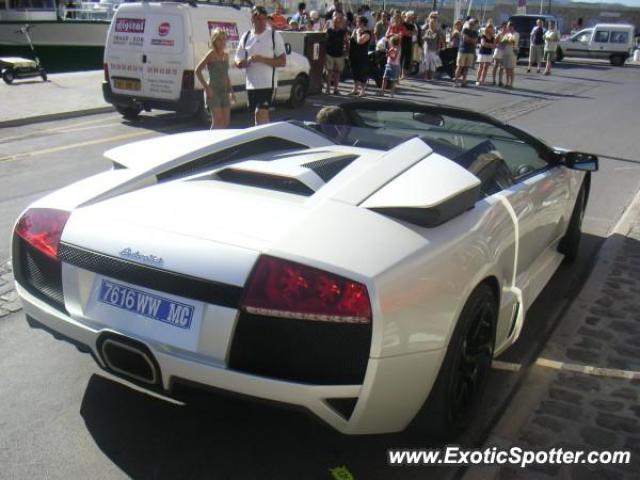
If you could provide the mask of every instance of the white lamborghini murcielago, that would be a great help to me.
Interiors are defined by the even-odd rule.
[[[435,435],[455,435],[473,419],[492,358],[514,343],[521,330],[526,312],[562,261],[575,258],[590,185],[590,171],[598,170],[597,156],[549,147],[527,133],[483,115],[461,109],[396,102],[359,102],[343,103],[348,125],[321,125],[291,121],[241,130],[203,131],[172,135],[114,148],[106,153],[114,168],[53,193],[29,206],[17,222],[13,239],[13,265],[17,288],[30,326],[42,328],[92,354],[99,366],[132,382],[170,395],[176,385],[189,383],[303,407],[342,433],[363,434],[401,431],[412,422]]]

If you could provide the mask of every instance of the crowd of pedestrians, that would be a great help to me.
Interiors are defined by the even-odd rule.
[[[482,27],[477,19],[456,20],[450,27],[440,22],[438,12],[431,12],[421,24],[415,12],[398,10],[371,12],[370,6],[362,5],[356,13],[345,11],[340,0],[334,0],[323,16],[317,11],[306,12],[306,3],[300,3],[295,14],[287,19],[279,20],[270,16],[272,27],[293,30],[327,31],[327,57],[325,77],[326,93],[340,94],[337,87],[346,64],[350,67],[354,85],[351,95],[365,96],[371,65],[368,57],[370,50],[386,51],[386,64],[384,68],[383,85],[379,93],[384,94],[390,86],[392,96],[396,84],[410,76],[418,76],[428,81],[434,80],[443,65],[442,56],[451,58],[455,65],[453,72],[454,87],[465,87],[470,83],[470,69],[476,69],[474,83],[478,86],[487,84],[496,85],[509,89],[513,88],[515,68],[519,47],[519,35],[511,23],[506,22],[497,27],[489,19]],[[549,76],[560,36],[553,24],[546,31],[540,19],[531,34],[531,46],[528,73],[534,66],[539,73],[544,67],[544,74]]]

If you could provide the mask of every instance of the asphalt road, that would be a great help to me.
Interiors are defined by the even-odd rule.
[[[193,395],[187,406],[130,388],[97,368],[90,357],[40,331],[29,330],[20,313],[0,319],[0,478],[146,478],[333,479],[329,469],[344,466],[358,479],[422,479],[428,472],[423,468],[393,468],[386,466],[386,450],[391,447],[419,448],[430,444],[430,440],[401,434],[372,437],[348,437],[337,434],[303,413],[218,396]],[[585,235],[580,256],[574,266],[561,268],[528,313],[528,321],[519,342],[499,359],[517,371],[494,369],[481,417],[459,442],[469,447],[481,443],[513,394],[522,378],[589,272],[601,244],[640,186],[640,161],[634,148],[638,131],[640,68],[564,63],[550,78],[533,75],[520,75],[513,93],[492,87],[455,90],[446,81],[426,87],[420,82],[404,82],[401,97],[469,107],[494,114],[536,133],[550,143],[601,154],[601,171],[594,176],[591,197],[584,224]],[[153,114],[134,124],[122,121],[115,113],[0,130],[0,261],[9,257],[9,235],[15,218],[30,202],[52,190],[110,167],[101,154],[110,147],[140,139],[202,127],[172,114]],[[278,110],[277,117],[312,118],[319,106],[339,99],[316,96],[300,111]],[[428,470],[430,478],[460,477],[461,470],[437,468]],[[239,126],[248,124],[247,115],[236,115],[233,122]]]

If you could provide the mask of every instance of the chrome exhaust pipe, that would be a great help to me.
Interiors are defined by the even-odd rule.
[[[100,349],[101,356],[109,370],[117,374],[130,379],[150,385],[157,385],[159,382],[159,373],[153,360],[142,348],[138,348],[130,343],[121,341],[112,337],[108,337],[101,342]]]

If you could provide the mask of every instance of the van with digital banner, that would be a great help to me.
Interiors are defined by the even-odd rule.
[[[195,77],[195,67],[208,51],[211,31],[216,28],[222,28],[227,34],[227,47],[230,59],[229,75],[238,100],[234,106],[243,108],[246,104],[245,72],[235,67],[233,60],[236,49],[242,35],[251,29],[251,8],[232,5],[213,5],[205,3],[151,2],[122,4],[117,10],[109,29],[105,48],[103,94],[106,101],[114,105],[118,112],[128,119],[135,119],[141,111],[165,110],[191,114],[206,112],[203,89]],[[278,69],[278,84],[276,99],[298,106],[304,101],[309,84],[309,62],[304,56],[290,51],[287,45],[287,61],[285,67]]]

